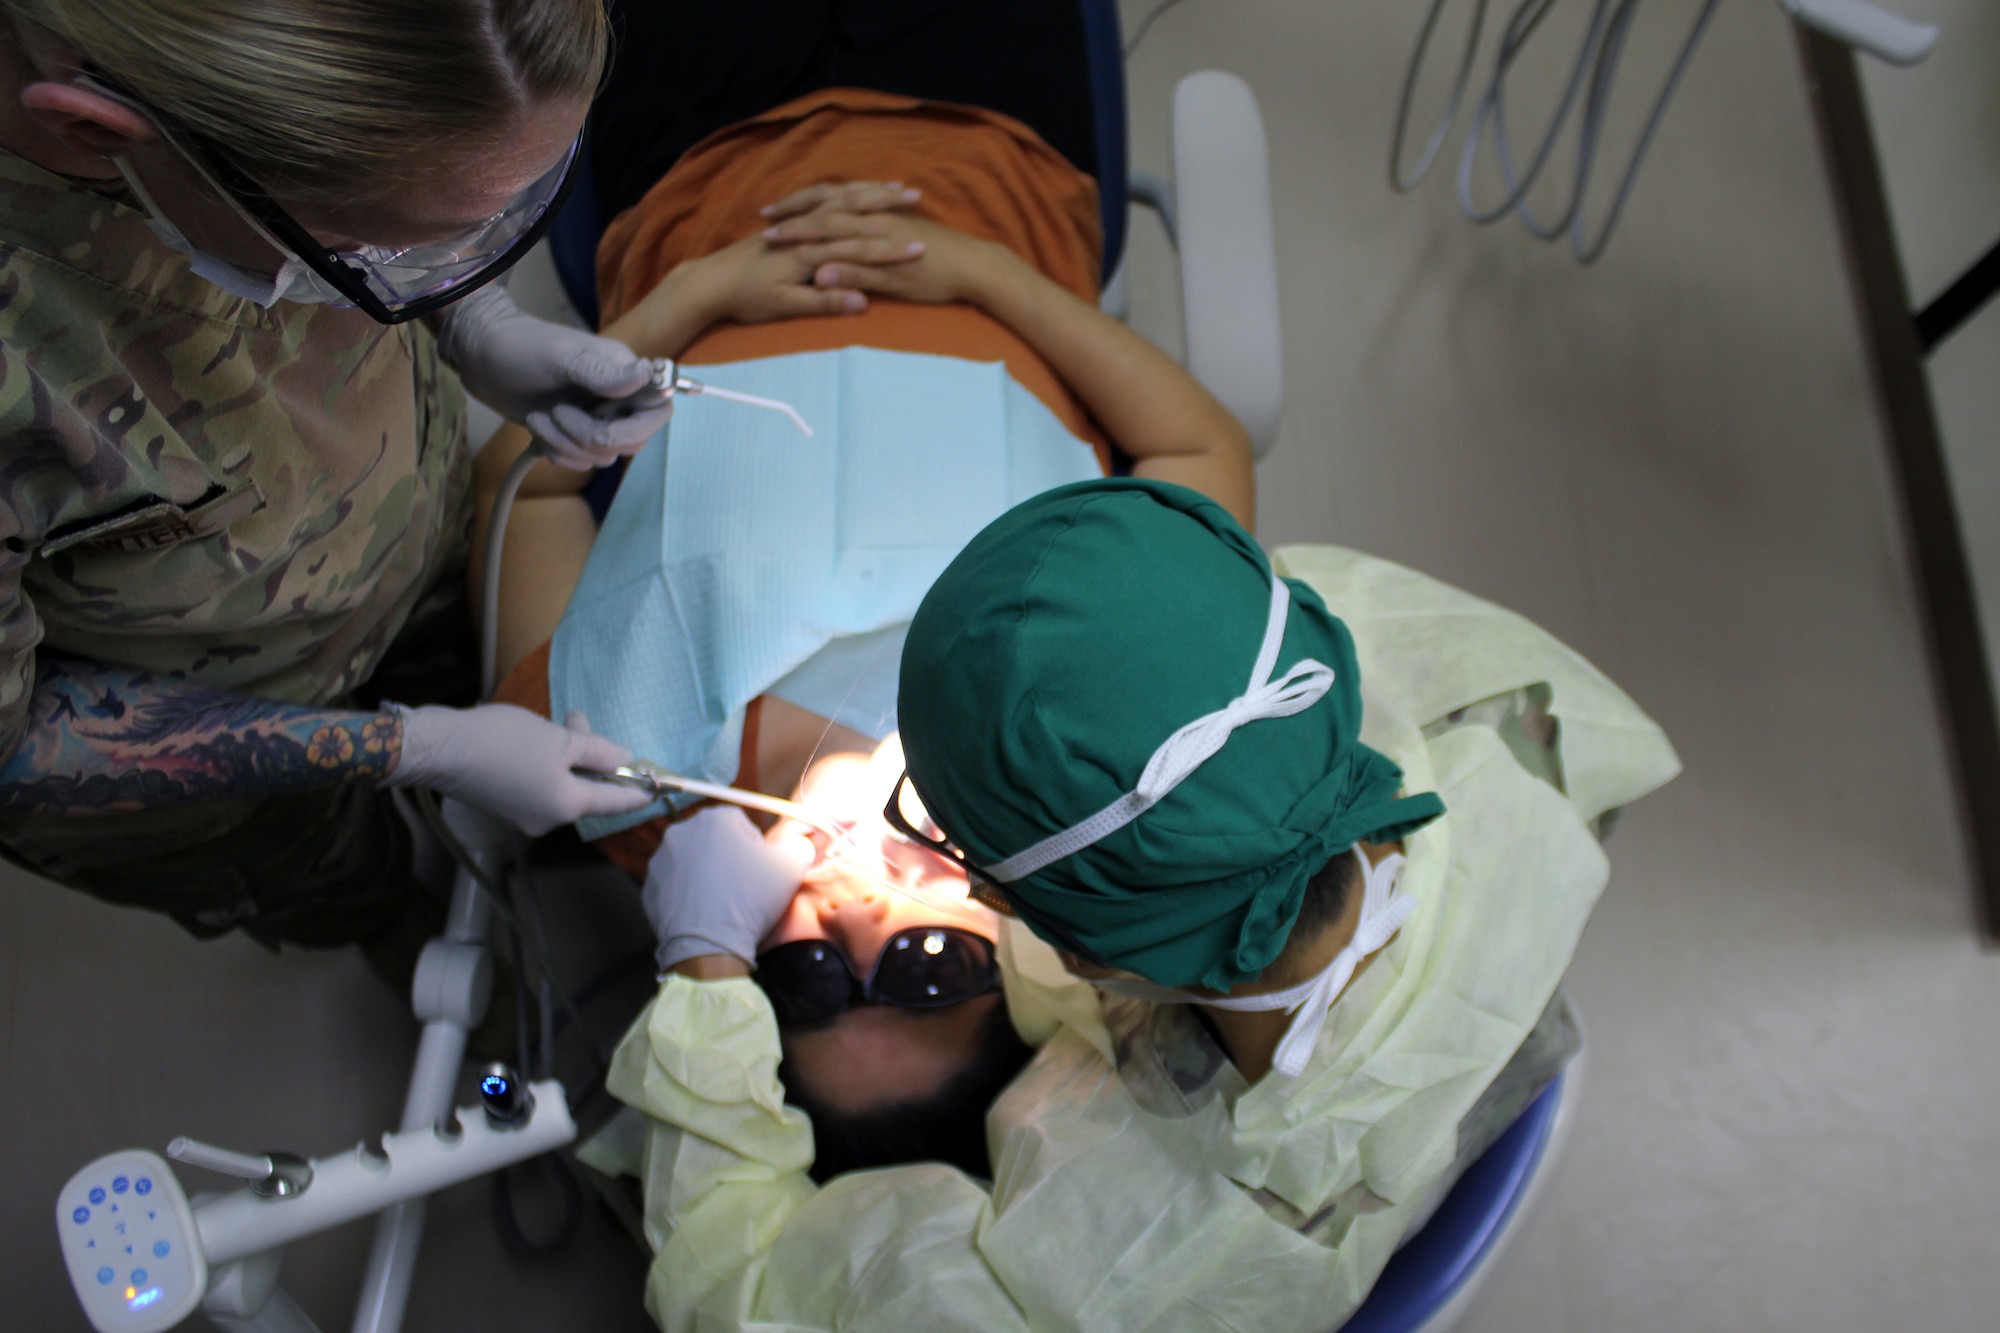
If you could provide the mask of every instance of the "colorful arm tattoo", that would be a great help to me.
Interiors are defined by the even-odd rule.
[[[402,744],[401,720],[394,714],[299,706],[187,685],[148,673],[44,656],[39,660],[28,728],[0,769],[0,810],[70,816],[138,811],[207,800],[274,795],[361,779],[378,780],[394,769]]]

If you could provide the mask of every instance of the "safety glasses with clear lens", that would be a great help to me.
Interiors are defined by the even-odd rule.
[[[903,792],[910,779],[906,770],[893,788],[882,815],[894,832],[955,864],[967,874],[970,897],[1002,915],[1024,920],[1039,934],[1088,963],[1108,967],[1095,952],[1079,942],[1061,923],[1020,899],[1009,886],[996,879],[948,840],[919,829],[903,808]]]
[[[328,250],[242,172],[216,154],[206,153],[204,163],[227,193],[303,263],[371,317],[384,324],[400,324],[438,310],[502,275],[525,255],[546,232],[574,184],[574,165],[583,141],[579,135],[556,165],[523,191],[500,212],[455,237],[404,248],[368,247],[352,251]]]
[[[891,935],[865,979],[857,976],[848,958],[829,941],[821,939],[786,942],[758,955],[753,979],[770,999],[779,1024],[786,1026],[820,1024],[862,1004],[919,1009],[937,1008],[960,1003],[1000,988],[1001,978],[992,943],[962,928],[924,925]]]
[[[585,138],[582,131],[556,163],[497,213],[455,236],[408,247],[367,247],[339,252],[326,247],[234,163],[179,122],[92,68],[87,76],[103,92],[123,101],[150,118],[171,145],[267,238],[287,250],[348,301],[379,322],[393,326],[421,317],[460,299],[508,271],[546,232],[574,186],[576,161]]]

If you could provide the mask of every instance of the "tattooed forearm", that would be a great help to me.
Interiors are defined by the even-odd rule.
[[[402,736],[397,715],[293,705],[185,685],[146,673],[46,657],[39,664],[27,731],[0,769],[0,810],[75,816],[150,809],[204,800],[271,795],[387,775],[399,758]]]

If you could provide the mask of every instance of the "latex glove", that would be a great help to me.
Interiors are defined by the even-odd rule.
[[[505,288],[493,282],[446,308],[440,319],[440,353],[461,375],[468,392],[511,420],[522,423],[553,450],[552,462],[579,472],[608,465],[622,455],[635,454],[672,416],[672,398],[627,416],[601,421],[591,411],[605,401],[625,398],[649,386],[652,366],[623,343],[522,313]]]
[[[754,964],[757,946],[785,914],[803,878],[807,866],[780,847],[768,844],[745,813],[735,806],[711,806],[671,825],[649,864],[643,891],[644,906],[660,944],[656,956],[662,971],[685,959],[702,955],[728,954]],[[796,839],[785,846],[799,845],[810,855],[810,845]]]
[[[571,713],[567,727],[507,704],[488,704],[467,709],[393,706],[403,720],[402,754],[383,784],[393,787],[424,786],[497,816],[535,837],[585,816],[623,813],[649,805],[653,798],[644,792],[587,780],[570,772],[573,767],[611,770],[632,758],[628,749],[590,732],[582,713]]]

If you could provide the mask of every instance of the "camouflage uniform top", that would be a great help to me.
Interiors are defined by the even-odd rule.
[[[102,193],[0,151],[0,755],[11,749],[25,727],[37,644],[101,662],[297,703],[326,703],[365,679],[425,588],[463,559],[471,511],[462,391],[424,328],[381,326],[359,311],[283,303],[267,311],[193,275],[186,259],[157,241],[143,214]]]

